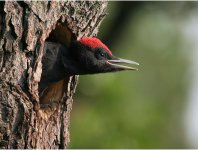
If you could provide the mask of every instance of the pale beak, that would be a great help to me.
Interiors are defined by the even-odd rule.
[[[108,60],[107,63],[113,66],[120,68],[124,70],[138,70],[137,68],[129,67],[131,66],[122,65],[119,63],[130,64],[134,65],[138,65],[140,64],[134,61],[129,60],[120,58],[117,58],[113,60]]]

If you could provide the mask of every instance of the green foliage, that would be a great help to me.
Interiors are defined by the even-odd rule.
[[[186,82],[185,78],[188,65],[187,60],[182,50],[183,42],[180,25],[182,20],[180,14],[173,11],[174,7],[169,7],[172,5],[163,5],[160,3],[147,3],[133,14],[133,18],[128,20],[128,25],[124,29],[119,41],[119,43],[115,43],[111,48],[115,55],[121,57],[134,60],[140,63],[139,71],[130,72],[130,71],[116,73],[93,75],[81,76],[80,80],[74,100],[73,110],[71,117],[71,141],[70,148],[185,148],[185,143],[183,138],[182,121],[183,105],[185,101],[186,91]],[[110,13],[106,19],[104,28],[100,28],[100,32],[107,31],[111,21],[118,13]],[[115,12],[117,2],[111,2],[109,7]]]

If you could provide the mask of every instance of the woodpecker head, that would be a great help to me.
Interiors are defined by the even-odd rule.
[[[121,64],[128,64],[139,65],[139,64],[133,61],[119,58],[115,57],[106,45],[104,44],[98,39],[94,37],[85,37],[77,41],[72,42],[69,49],[70,49],[71,56],[78,62],[78,67],[79,73],[77,74],[88,74],[101,73],[118,71],[125,70],[136,70],[138,69],[129,66],[123,65]]]

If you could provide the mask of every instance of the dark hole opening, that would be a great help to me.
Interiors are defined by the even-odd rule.
[[[74,35],[67,27],[66,23],[64,23],[58,22],[54,30],[52,30],[45,42],[43,58],[42,59],[42,65],[43,63],[41,79],[39,83],[39,89],[40,103],[43,103],[42,100],[44,98],[46,102],[46,96],[49,97],[51,97],[46,95],[48,94],[47,92],[51,90],[53,90],[51,84],[51,82],[47,82],[52,80],[51,79],[51,78],[48,80],[46,74],[48,73],[46,68],[49,68],[54,65],[52,64],[52,66],[50,61],[55,61],[51,58],[55,55],[57,55],[57,51],[58,47],[60,44],[66,46],[64,47],[69,47],[71,41],[76,39]],[[55,83],[53,80],[53,84],[56,86],[60,82],[60,86],[62,83],[59,81],[55,80]],[[50,51],[48,51],[48,46],[45,45],[50,44],[49,49],[50,47]],[[58,72],[54,72],[55,76],[57,73]],[[53,87],[56,88],[58,88],[57,87]]]

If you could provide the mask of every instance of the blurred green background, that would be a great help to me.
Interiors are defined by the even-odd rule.
[[[198,2],[133,2],[117,2],[109,2],[107,10],[108,14],[100,26],[99,37],[111,49],[115,56],[140,62],[139,71],[129,71],[114,73],[92,75],[80,76],[79,82],[74,99],[73,110],[71,116],[71,142],[69,148],[196,148],[189,142],[187,130],[185,124],[185,119],[189,98],[189,87],[191,87],[191,78],[189,69],[191,65],[191,45],[186,36],[185,30],[189,28],[189,18],[195,13],[198,20]]]

